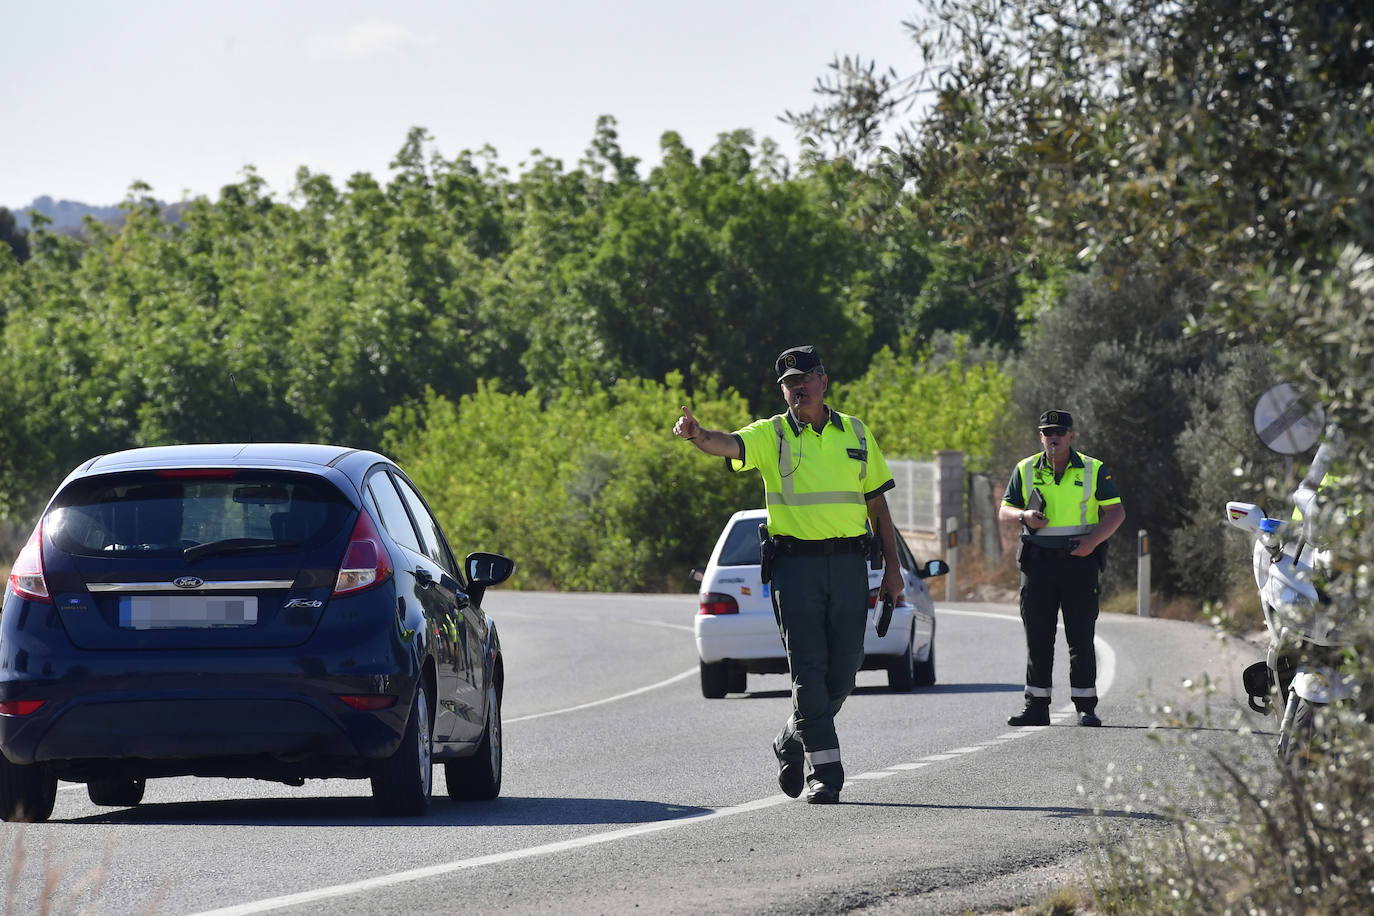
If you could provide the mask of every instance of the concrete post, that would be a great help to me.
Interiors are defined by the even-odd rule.
[[[1150,599],[1151,585],[1151,570],[1148,535],[1144,529],[1140,529],[1137,534],[1138,542],[1138,616],[1145,617],[1151,617]]]
[[[957,578],[958,562],[959,520],[958,516],[948,516],[945,521],[946,543],[946,559],[949,569],[945,579],[947,601],[958,601]]]

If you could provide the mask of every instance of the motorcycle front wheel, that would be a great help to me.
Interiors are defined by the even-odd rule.
[[[1297,760],[1310,760],[1313,756],[1313,747],[1317,732],[1318,705],[1302,697],[1291,691],[1280,732],[1278,751],[1280,758],[1286,762],[1293,762]]]

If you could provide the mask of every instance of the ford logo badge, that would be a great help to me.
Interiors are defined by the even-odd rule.
[[[195,576],[183,576],[173,580],[172,584],[179,588],[188,589],[198,588],[204,585],[204,580]]]

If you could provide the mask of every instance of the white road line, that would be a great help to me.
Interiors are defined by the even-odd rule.
[[[779,794],[751,802],[667,821],[660,821],[573,839],[414,869],[343,884],[201,912],[194,916],[245,916],[303,904],[307,904],[452,873],[457,871],[573,850],[667,830],[689,824],[693,825],[730,816],[766,809],[793,800],[785,795]]]
[[[302,904],[307,904],[452,873],[462,870],[573,850],[761,810],[791,801],[786,795],[778,794],[735,806],[711,810],[703,814],[645,824],[542,845],[424,867],[376,877],[199,913],[193,916],[246,916]],[[876,780],[903,771],[915,770],[935,762],[953,759],[1037,731],[1039,727],[1027,727],[1001,736],[989,744],[955,749],[947,753],[929,755],[916,762],[895,764],[884,769],[851,777],[856,780]],[[668,679],[612,697],[562,709],[509,719],[508,723],[530,720],[594,707],[663,687],[698,673],[695,667]],[[1101,697],[1109,690],[1115,671],[1115,653],[1105,641],[1095,638],[1099,662],[1098,677]],[[979,616],[1019,622],[1019,617],[982,612],[941,610],[945,613],[967,616]],[[1058,715],[1067,718],[1072,706]]]
[[[602,705],[658,689],[697,674],[699,668],[693,667],[668,679],[617,695],[565,708],[511,718],[503,721],[504,725],[573,712]]]
[[[1025,726],[1011,732],[1007,732],[979,745],[952,749],[942,753],[928,755],[913,763],[899,763],[887,767],[887,771],[904,771],[951,759],[967,754],[998,746],[1007,742],[1041,730],[1045,726]],[[1098,661],[1097,682],[1100,687],[1098,694],[1099,699],[1108,692],[1115,677],[1116,657],[1114,651],[1106,641],[1095,635],[1094,646]],[[974,616],[1019,622],[1019,617],[988,612],[952,610],[940,607],[940,612],[962,616]],[[1071,719],[1076,711],[1070,703],[1051,714],[1051,722],[1056,723]],[[871,774],[865,774],[857,778],[873,778]]]
[[[644,620],[641,619],[628,621],[632,623],[645,626],[658,627],[694,633],[696,632],[694,626],[664,622],[652,620]]]

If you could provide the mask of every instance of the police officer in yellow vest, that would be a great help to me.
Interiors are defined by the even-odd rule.
[[[731,433],[703,428],[685,406],[673,432],[706,453],[727,458],[732,470],[758,469],[765,486],[768,532],[773,542],[772,595],[791,674],[793,711],[773,744],[780,788],[792,798],[806,791],[808,803],[837,804],[845,776],[833,718],[853,688],[864,655],[863,644],[867,618],[869,523],[878,537],[885,565],[880,594],[900,602],[903,588],[891,518],[884,493],[896,486],[876,439],[859,419],[831,410],[824,401],[829,379],[814,346],[785,349],[776,362],[777,379],[788,408],[785,413],[756,421]]]
[[[1018,557],[1021,573],[1020,606],[1027,646],[1024,711],[1007,719],[1010,725],[1048,725],[1055,637],[1061,607],[1069,652],[1071,694],[1082,726],[1098,726],[1102,723],[1096,712],[1094,631],[1099,609],[1099,575],[1108,539],[1124,521],[1125,511],[1110,472],[1099,460],[1073,450],[1073,417],[1065,410],[1048,410],[1040,416],[1039,431],[1043,451],[1019,462],[1005,490],[998,518],[1023,525]]]

